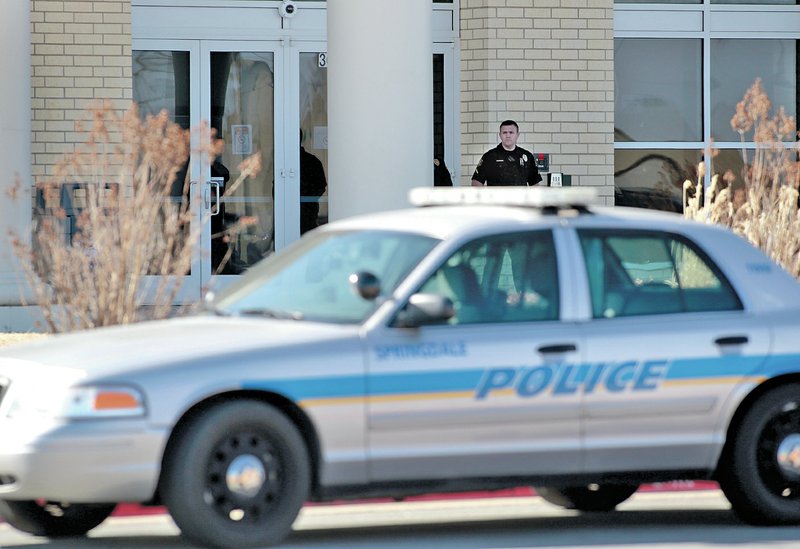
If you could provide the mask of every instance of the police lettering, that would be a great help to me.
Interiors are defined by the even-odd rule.
[[[492,391],[513,390],[518,396],[528,398],[537,396],[550,391],[554,396],[574,394],[580,391],[587,394],[599,389],[614,393],[619,393],[627,390],[638,391],[655,391],[668,372],[669,362],[664,360],[655,361],[587,364],[573,365],[567,364],[496,368],[487,370],[480,382],[475,394],[476,399],[486,399]]]

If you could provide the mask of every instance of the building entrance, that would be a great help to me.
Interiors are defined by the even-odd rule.
[[[187,168],[191,182],[190,199],[197,211],[193,219],[201,233],[196,258],[184,284],[185,300],[195,300],[203,287],[218,288],[259,260],[298,239],[301,233],[327,222],[327,58],[324,41],[177,41],[136,41],[134,53],[134,97],[143,115],[166,109],[173,121],[188,129],[207,123],[224,143],[222,153],[212,159],[194,153]],[[244,161],[256,158],[261,167],[258,173],[248,173]]]

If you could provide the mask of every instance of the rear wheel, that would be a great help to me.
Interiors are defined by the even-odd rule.
[[[731,433],[720,466],[719,483],[737,515],[745,521],[755,524],[800,524],[800,384],[791,384],[774,389],[760,397],[744,416],[735,433]]]
[[[203,412],[182,431],[165,460],[161,488],[164,502],[184,536],[201,545],[217,547],[247,547],[271,545],[279,542],[288,534],[295,519],[310,490],[310,465],[307,449],[296,427],[279,410],[256,401],[243,400],[219,405]]]
[[[634,494],[638,488],[638,484],[592,484],[585,486],[557,487],[535,487],[536,493],[548,502],[565,508],[588,512],[601,512],[610,511]]]
[[[53,537],[79,536],[83,535],[103,522],[114,510],[116,504],[72,504],[59,502],[16,501],[6,500],[0,500],[0,514],[6,522],[16,529],[38,536]]]

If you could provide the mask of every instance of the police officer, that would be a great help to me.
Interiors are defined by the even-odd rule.
[[[488,151],[482,156],[472,177],[472,186],[534,186],[543,180],[539,173],[532,153],[526,150],[516,146],[519,135],[519,128],[516,122],[512,120],[505,120],[500,125],[500,145]]]
[[[300,129],[300,192],[301,196],[300,211],[301,225],[300,230],[302,234],[318,226],[319,206],[318,198],[327,190],[327,182],[322,162],[314,155],[306,151],[302,145],[304,138],[303,130]]]

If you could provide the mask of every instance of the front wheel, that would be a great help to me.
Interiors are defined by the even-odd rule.
[[[60,502],[19,501],[5,500],[0,500],[0,516],[13,527],[24,532],[38,536],[53,537],[81,536],[102,523],[114,510],[116,504],[72,504]]]
[[[800,524],[800,384],[791,384],[774,389],[760,397],[746,413],[735,432],[730,433],[728,442],[720,464],[719,483],[737,515],[747,522],[755,524]]]
[[[161,488],[163,499],[175,522],[185,536],[200,545],[218,547],[250,547],[277,544],[287,535],[310,490],[310,463],[306,446],[295,425],[277,409],[257,401],[245,400],[218,405],[198,415],[177,437],[165,458]]]
[[[535,487],[536,493],[550,503],[566,508],[586,512],[601,512],[610,511],[634,494],[638,488],[638,484],[591,484],[586,486],[556,487]]]

